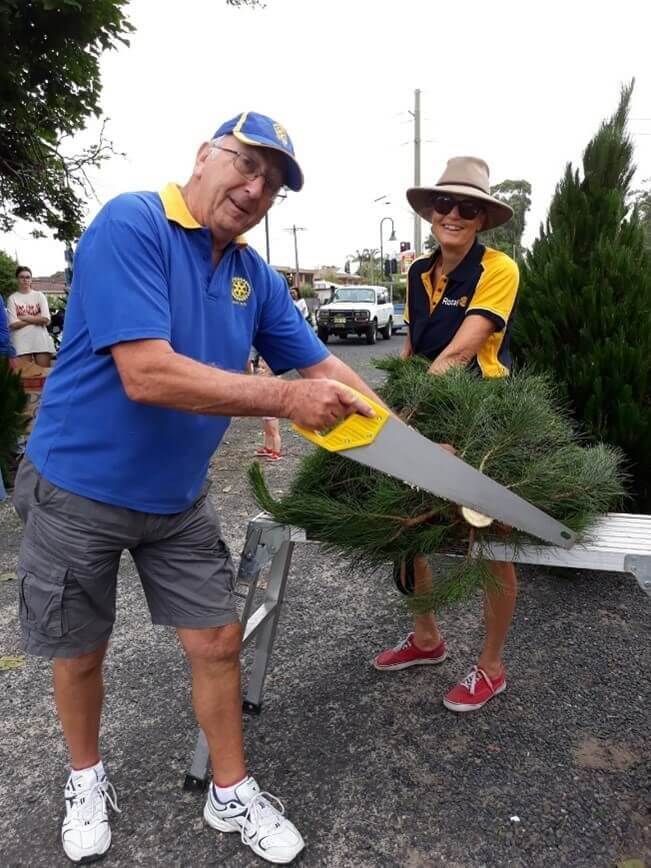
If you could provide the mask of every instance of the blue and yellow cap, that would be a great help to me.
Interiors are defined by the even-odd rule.
[[[281,152],[286,158],[285,185],[294,191],[298,191],[302,188],[304,180],[302,172],[294,154],[294,148],[290,138],[284,127],[267,116],[253,112],[245,112],[220,125],[212,138],[218,138],[224,135],[231,134],[243,143],[256,147],[264,147]]]

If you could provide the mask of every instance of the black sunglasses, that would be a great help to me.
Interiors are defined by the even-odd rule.
[[[475,219],[484,209],[482,205],[473,200],[467,199],[459,199],[449,195],[443,194],[434,197],[433,202],[433,208],[438,214],[445,215],[449,214],[456,205],[459,215],[462,219],[469,220]]]

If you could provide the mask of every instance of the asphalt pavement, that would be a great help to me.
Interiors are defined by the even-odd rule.
[[[522,567],[520,597],[506,655],[508,690],[478,713],[458,717],[441,706],[441,695],[474,664],[481,644],[481,601],[475,600],[440,616],[451,656],[442,666],[381,674],[369,665],[375,652],[405,635],[410,620],[386,570],[374,574],[307,545],[297,547],[260,717],[245,717],[245,738],[250,767],[262,786],[280,797],[308,843],[296,865],[377,868],[610,868],[627,859],[651,860],[651,837],[648,812],[648,742],[651,657],[649,650],[651,604],[630,576]],[[201,795],[181,790],[196,738],[186,665],[172,630],[152,627],[131,559],[126,554],[121,564],[117,623],[106,667],[107,698],[103,721],[102,752],[123,813],[113,816],[113,845],[104,863],[109,868],[133,866],[255,866],[264,864],[233,835],[224,836],[203,826]],[[0,676],[0,867],[52,868],[66,864],[58,840],[67,760],[53,709],[48,662],[28,658]],[[211,466],[212,494],[234,553],[241,551],[247,522],[257,512],[244,473],[261,438],[260,421],[242,418],[234,422]],[[0,657],[20,656],[16,580],[0,581]],[[369,367],[370,357],[399,350],[398,338],[369,347],[357,341],[331,342],[331,349],[377,385],[381,375]],[[15,570],[21,528],[10,503],[0,504],[0,576]],[[298,461],[309,447],[283,424],[285,460],[266,469],[272,491],[285,491]],[[244,652],[244,679],[251,658]]]

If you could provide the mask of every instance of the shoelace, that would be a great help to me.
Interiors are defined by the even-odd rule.
[[[462,686],[466,687],[471,695],[475,694],[477,682],[483,678],[491,689],[493,687],[492,682],[483,670],[479,669],[479,667],[475,666],[466,678],[461,682]]]
[[[412,646],[412,634],[410,634],[396,646],[394,650],[397,651],[406,650]]]
[[[241,830],[241,839],[244,844],[249,844],[251,839],[258,839],[266,832],[279,827],[278,814],[283,815],[285,810],[282,801],[266,791],[261,791],[248,802],[244,818],[245,822]],[[253,828],[252,834],[247,834],[247,828],[250,824]],[[272,805],[270,800],[275,801],[280,808],[277,809]]]
[[[83,822],[92,819],[95,810],[96,800],[98,796],[104,804],[108,802],[112,809],[118,813],[122,813],[117,804],[117,794],[112,784],[108,781],[96,781],[88,790],[75,791],[74,797],[72,797],[71,812],[75,811]]]

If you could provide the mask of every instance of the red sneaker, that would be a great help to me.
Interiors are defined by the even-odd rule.
[[[503,692],[506,688],[505,675],[504,671],[497,679],[492,679],[479,667],[475,666],[467,677],[449,691],[443,699],[443,704],[449,709],[456,712],[466,712],[479,709],[495,696]]]
[[[255,456],[262,457],[266,457],[270,454],[272,450],[268,449],[267,447],[263,446],[264,447],[257,448],[254,453]]]
[[[267,461],[275,462],[283,459],[282,453],[270,450],[263,456]]]
[[[413,631],[397,647],[381,652],[373,661],[373,666],[379,670],[399,670],[418,665],[429,665],[442,663],[447,656],[445,641],[441,640],[437,646],[430,650],[419,649],[415,644]]]

